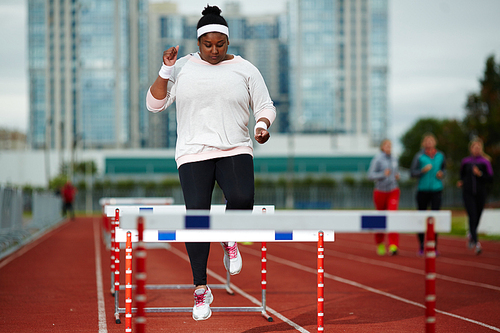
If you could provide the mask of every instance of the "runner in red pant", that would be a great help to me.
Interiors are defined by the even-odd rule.
[[[377,210],[397,210],[399,205],[400,191],[399,187],[397,183],[400,177],[398,169],[398,164],[396,158],[391,155],[391,151],[392,145],[390,140],[387,139],[382,141],[380,146],[381,152],[372,159],[368,173],[368,178],[375,182],[375,187],[373,197],[374,203]],[[399,235],[396,233],[388,233],[389,255],[397,255],[399,244]],[[375,233],[375,241],[377,245],[377,254],[382,255],[386,255],[386,247],[384,243],[385,233]]]

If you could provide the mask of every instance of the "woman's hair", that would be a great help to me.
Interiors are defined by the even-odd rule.
[[[391,140],[389,139],[383,139],[380,144],[379,147],[381,151],[386,142],[391,142]]]
[[[436,136],[432,133],[431,132],[428,132],[424,133],[422,137],[421,145],[422,147],[426,138],[431,137],[433,138],[436,144],[437,144],[437,140]]]
[[[481,145],[482,148],[484,145],[483,140],[481,138],[477,137],[473,138],[469,143],[469,148],[475,143],[477,143]]]
[[[226,20],[221,15],[221,11],[220,7],[207,5],[202,12],[202,16],[198,22],[197,26],[197,30],[204,26],[209,25],[221,25],[227,27],[228,27],[228,24]],[[200,37],[202,36],[198,36],[198,38]]]
[[[489,155],[485,153],[483,149],[484,149],[484,143],[482,139],[478,137],[474,137],[469,143],[469,151],[472,146],[472,145],[477,143],[478,144],[481,146],[481,152],[482,150],[481,156],[482,156],[487,159],[488,159],[491,163],[492,159]]]

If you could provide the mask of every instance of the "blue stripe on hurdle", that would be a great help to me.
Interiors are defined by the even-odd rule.
[[[139,207],[139,212],[144,212],[153,213],[153,207]]]
[[[361,216],[361,228],[364,229],[385,229],[387,220],[386,216],[372,216],[366,215],[368,216]]]
[[[293,240],[293,232],[275,232],[275,240]]]
[[[176,239],[176,231],[160,231],[159,229],[158,234],[158,240],[161,241],[175,241]]]
[[[188,229],[209,229],[210,225],[210,216],[207,215],[203,216],[196,216],[189,215],[185,216],[185,228]]]

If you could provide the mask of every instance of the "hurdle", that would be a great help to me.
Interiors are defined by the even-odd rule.
[[[121,197],[117,198],[113,197],[104,197],[99,200],[99,203],[102,209],[102,219],[103,237],[105,245],[109,248],[110,252],[111,285],[113,286],[115,269],[115,236],[114,234],[115,230],[114,226],[115,220],[115,216],[109,217],[105,212],[105,207],[108,205],[173,205],[174,201],[173,197]],[[110,292],[113,297],[114,295],[114,289],[112,286]]]
[[[120,285],[120,259],[120,248],[119,244],[127,239],[130,231],[126,231],[120,227],[120,217],[125,211],[129,212],[151,212],[153,207],[145,206],[116,206],[122,209],[113,207],[107,211],[110,217],[112,209],[115,209],[114,225],[115,227],[115,241],[112,245],[114,256],[114,280],[112,280],[112,292],[115,297],[115,320],[117,324],[122,323],[118,314],[123,313],[124,309],[119,307],[119,299],[118,292],[127,288],[127,286]],[[177,240],[170,235],[163,234],[160,241],[169,242],[173,241],[184,242],[192,241],[215,242],[226,241],[233,238],[225,238],[225,240],[203,237],[199,240],[186,238]],[[181,205],[171,205],[169,206],[155,206],[154,209],[158,209],[169,214],[182,213],[186,212],[185,206]],[[187,284],[183,285],[175,284],[165,285],[147,285],[146,289],[153,289],[157,290],[162,289],[191,289],[194,285]],[[226,284],[215,284],[211,285],[211,289],[225,289],[228,294],[235,295],[230,286],[230,273],[226,272]],[[257,205],[253,208],[253,213],[257,214],[274,213],[274,206],[268,205],[261,206]],[[178,308],[162,308],[160,309],[149,309],[148,312],[181,312],[191,311],[191,308],[186,308],[180,311]],[[244,311],[261,311],[263,315],[270,321],[273,319],[264,311],[262,311],[262,307],[254,308],[240,308]],[[211,212],[224,213],[225,209],[225,205],[211,205]],[[138,242],[138,232],[133,230],[134,237],[134,242]],[[154,240],[148,239],[144,242],[159,242],[158,238]],[[262,303],[265,309],[265,293],[262,294],[263,299]],[[264,258],[265,252],[265,243],[263,243],[262,252]],[[226,311],[236,311],[235,309],[231,309],[225,308]],[[212,311],[221,311],[220,309],[212,308]],[[263,281],[263,288],[266,286]]]
[[[121,209],[120,224],[116,232],[117,239],[123,240],[126,230],[131,231],[132,238],[137,241],[136,223],[138,217],[142,216],[146,220],[147,228],[144,232],[144,242],[181,241],[226,241],[230,239],[237,241],[318,241],[318,273],[324,273],[323,262],[324,256],[323,247],[320,243],[319,238],[324,232],[325,237],[324,241],[333,241],[333,232],[391,232],[412,233],[425,232],[427,228],[427,223],[432,220],[435,232],[451,232],[451,211],[316,211],[312,210],[302,211],[277,211],[273,214],[252,215],[247,212],[228,211],[224,214],[205,211],[190,211],[183,214],[174,214],[166,215],[162,207],[127,207],[108,206],[107,215],[113,214],[113,209]],[[322,289],[318,289],[318,332],[323,332],[323,311],[324,297]],[[168,310],[151,308],[145,312],[174,312]],[[324,288],[323,276],[318,275],[318,287]],[[191,311],[190,307],[175,312]],[[199,237],[200,229],[203,230],[203,236]],[[242,311],[237,309],[229,311]],[[215,311],[225,311],[221,309]]]
[[[113,206],[109,209],[104,208],[106,218],[111,221],[113,228],[111,228],[110,249],[111,286],[110,294],[115,297],[115,293],[117,282],[119,286],[118,290],[123,290],[124,286],[119,285],[119,271],[120,259],[119,255],[120,251],[120,243],[125,241],[125,234],[121,233],[119,242],[115,240],[115,232],[124,232],[119,227],[119,216],[117,212],[119,211],[129,213],[133,213],[137,212],[144,213],[153,212],[153,206],[156,211],[160,210],[160,212],[169,214],[174,213],[185,213],[186,209],[184,205],[165,205],[161,204],[163,199],[155,202],[159,205],[134,205],[130,204],[136,198],[124,198],[123,202],[130,205]],[[182,285],[170,285],[148,285],[146,289],[189,289],[193,286],[188,284]],[[227,271],[225,284],[217,284],[211,285],[212,289],[225,289],[228,294],[234,295],[234,291],[230,287],[230,275]],[[255,213],[274,213],[275,209],[274,205],[255,205],[253,211]],[[224,213],[225,209],[225,205],[211,205],[211,211],[218,213]],[[109,213],[115,209],[115,214]],[[184,240],[185,243],[191,240]],[[120,323],[119,318],[116,323]],[[135,236],[137,240],[137,232]],[[157,240],[152,241],[157,243]]]
[[[219,242],[231,240],[240,241],[262,242],[261,255],[261,283],[262,295],[261,306],[253,307],[211,307],[213,312],[259,312],[269,321],[274,320],[266,312],[266,274],[267,270],[266,241],[318,241],[319,232],[315,230],[296,230],[289,232],[276,232],[272,230],[248,230],[242,231],[220,230],[215,231],[205,230],[182,230],[152,230],[148,227],[144,232],[144,242],[191,242],[195,241],[212,242]],[[127,216],[139,217],[141,213],[150,218],[154,211],[164,213],[161,217],[164,226],[169,223],[170,218],[180,214],[174,214],[175,211],[179,212],[183,209],[174,205],[169,207],[155,206],[156,207],[126,206],[121,207],[117,206],[108,207],[108,215],[112,215],[112,210],[115,209],[116,221],[115,228],[116,242],[119,243],[127,239],[127,234],[131,233],[133,242],[139,241],[139,234],[135,227],[124,228],[120,221]],[[260,214],[259,216],[272,215],[275,206],[254,206],[253,214],[246,212],[239,212],[246,216]],[[191,312],[193,307],[164,307],[162,308],[146,308],[145,312]],[[119,315],[127,310],[119,307],[118,292],[121,288],[119,284],[119,278],[115,278],[115,323],[120,323]],[[224,210],[224,205],[213,205],[211,214],[223,215],[232,213]],[[321,237],[325,236],[325,241],[334,241],[333,230],[323,231]],[[115,277],[119,277],[119,263],[117,263]],[[173,289],[165,288],[161,285],[150,289]],[[199,220],[200,215],[195,215],[193,220]],[[179,285],[184,287],[193,288],[193,285]],[[216,289],[215,285],[211,285],[211,289]],[[119,251],[114,255],[119,258]],[[227,281],[229,284],[229,273]],[[187,213],[184,208],[184,215]]]

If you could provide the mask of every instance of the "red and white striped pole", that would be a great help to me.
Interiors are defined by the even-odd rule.
[[[262,242],[261,247],[261,277],[262,299],[262,309],[263,307],[262,315],[266,318],[268,322],[272,322],[273,318],[268,314],[267,315],[266,306],[266,301],[267,279],[267,249],[266,242]]]
[[[435,263],[436,255],[435,248],[436,246],[434,224],[435,226],[435,220],[432,216],[427,219],[427,225],[425,249],[425,294],[426,316],[426,333],[435,333],[435,325],[436,319],[435,315],[436,293],[436,289],[435,285],[436,275]]]
[[[132,248],[131,233],[129,230],[127,233],[126,248],[125,267],[126,265],[125,276],[125,325],[126,329],[125,332],[132,332],[132,324],[131,326],[132,318]]]
[[[115,308],[115,322],[120,325],[121,322],[119,316],[118,310],[119,306],[119,300],[120,278],[120,242],[116,242],[116,233],[119,226],[119,211],[120,210],[116,209],[115,214],[115,221],[114,225],[115,237],[115,247],[114,258],[115,256],[114,265],[114,286]]]
[[[136,332],[139,333],[145,333],[146,318],[145,314],[146,294],[145,290],[146,276],[145,264],[146,258],[146,252],[143,240],[144,226],[144,221],[143,217],[138,217],[138,241],[136,253],[136,278],[137,290],[135,299],[137,306],[137,314],[135,322]]]
[[[110,291],[113,296],[114,296],[114,282],[115,260],[115,245],[116,247],[115,238],[115,221],[119,221],[119,212],[118,208],[115,212],[115,217],[110,218],[110,233],[111,237],[110,258],[111,280],[111,287]]]
[[[267,260],[266,255],[267,251],[266,242],[262,242],[261,246],[261,287],[264,292],[267,288],[267,268],[266,270]]]
[[[321,230],[318,233],[318,256],[317,265],[318,269],[317,280],[318,283],[317,288],[317,328],[318,332],[324,332],[324,234]]]

